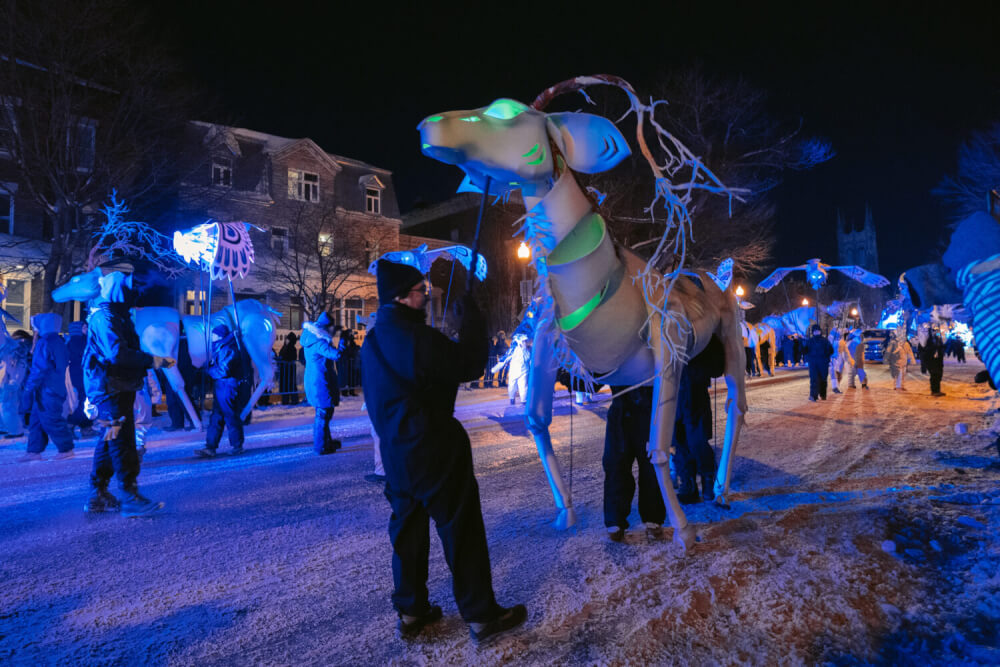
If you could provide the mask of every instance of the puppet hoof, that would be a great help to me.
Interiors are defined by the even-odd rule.
[[[681,529],[674,531],[673,542],[679,545],[686,551],[698,541],[698,538],[696,530],[693,525],[688,524]]]
[[[567,507],[560,510],[554,525],[557,530],[564,530],[569,528],[576,524],[577,519],[574,507]]]

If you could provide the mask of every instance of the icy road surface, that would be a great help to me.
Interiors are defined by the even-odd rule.
[[[312,454],[308,408],[274,408],[255,414],[244,456],[203,461],[192,457],[199,435],[155,432],[140,479],[143,493],[166,502],[166,512],[152,520],[83,516],[92,448],[80,441],[75,460],[15,464],[24,441],[0,445],[0,665],[125,665],[639,664],[998,663],[1000,633],[1000,471],[995,448],[998,402],[985,386],[970,383],[979,363],[946,367],[943,399],[929,397],[926,379],[911,371],[907,393],[893,391],[884,367],[871,367],[872,391],[855,390],[812,404],[803,371],[779,371],[779,381],[752,382],[746,426],[737,455],[732,510],[702,504],[688,508],[703,541],[685,555],[666,540],[653,542],[636,526],[621,545],[606,541],[601,510],[604,403],[572,411],[564,391],[558,399],[553,437],[581,520],[572,531],[553,531],[554,505],[532,442],[501,389],[461,392],[458,413],[471,432],[499,600],[526,603],[530,617],[524,628],[483,649],[476,648],[457,613],[438,540],[432,536],[430,592],[447,616],[422,640],[407,645],[395,636],[387,523],[389,509],[379,487],[362,479],[371,469],[371,444],[359,399],[347,399],[334,420],[346,447],[331,457]],[[955,422],[968,423],[969,435],[955,435]]]

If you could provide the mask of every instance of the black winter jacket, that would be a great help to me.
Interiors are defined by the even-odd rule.
[[[129,309],[122,303],[103,302],[92,311],[88,318],[88,334],[83,366],[85,391],[90,401],[94,404],[123,392],[135,392],[142,388],[147,369],[153,365],[153,357],[140,349],[140,343],[129,314]]]
[[[829,365],[830,359],[833,355],[833,346],[827,338],[821,335],[813,335],[805,342],[805,359],[810,366],[817,366],[821,367]]]
[[[488,357],[488,340],[484,321],[474,303],[468,300],[457,343],[424,323],[425,313],[398,303],[384,305],[379,310],[374,328],[367,336],[361,351],[362,381],[367,408],[372,422],[381,442],[381,453],[389,487],[395,490],[421,495],[433,492],[447,481],[454,462],[469,454],[470,440],[461,425],[453,416],[458,385],[481,376]],[[376,354],[375,344],[382,353]]]

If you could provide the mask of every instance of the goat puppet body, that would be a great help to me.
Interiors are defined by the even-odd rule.
[[[612,241],[605,223],[575,179],[571,170],[593,173],[610,169],[629,154],[628,144],[613,123],[602,117],[581,113],[544,113],[507,98],[480,109],[441,113],[424,119],[418,126],[425,155],[460,167],[468,174],[467,184],[499,193],[520,187],[527,210],[526,236],[534,251],[536,265],[551,295],[544,296],[535,327],[526,406],[526,423],[535,441],[558,509],[557,529],[574,525],[576,516],[552,446],[549,428],[561,337],[581,364],[605,384],[626,385],[653,382],[654,396],[648,452],[655,469],[676,542],[688,548],[697,537],[680,507],[669,474],[669,454],[674,426],[680,375],[684,362],[701,351],[715,334],[723,343],[726,357],[727,425],[724,448],[715,485],[717,502],[726,504],[733,455],[746,406],[743,350],[736,299],[730,290],[723,290],[703,271],[678,279],[668,293],[661,285],[644,291],[638,280],[647,262]]]
[[[178,355],[181,321],[187,334],[189,353],[194,367],[202,367],[209,359],[204,319],[199,316],[181,316],[176,309],[168,307],[132,308],[132,320],[140,340],[140,348],[151,355],[176,360]],[[255,300],[250,299],[237,302],[242,343],[245,347],[257,371],[260,381],[240,416],[244,419],[265,389],[270,386],[274,375],[272,352],[279,313]],[[53,292],[53,301],[60,302],[73,300],[90,301],[100,297],[102,270],[98,268],[78,275]],[[201,422],[185,391],[183,379],[175,364],[163,369],[172,387],[182,401],[194,425],[200,429]],[[236,318],[232,306],[228,306],[210,317],[209,330],[220,324],[225,324],[231,329],[236,329]]]

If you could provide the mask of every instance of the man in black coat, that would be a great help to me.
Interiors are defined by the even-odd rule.
[[[937,397],[941,397],[945,395],[941,390],[941,381],[943,377],[944,353],[944,344],[940,334],[937,330],[932,330],[929,336],[926,344],[921,350],[920,355],[921,363],[928,371],[930,378],[930,383],[931,395]]]
[[[96,420],[102,431],[95,448],[91,482],[93,493],[84,510],[91,513],[121,511],[124,516],[149,515],[162,509],[163,503],[149,500],[140,494],[137,483],[141,463],[136,449],[134,409],[135,395],[146,380],[146,371],[153,365],[153,357],[140,349],[140,342],[130,317],[130,306],[136,301],[131,278],[117,271],[100,278],[101,294],[99,302],[88,317],[87,345],[83,359],[84,382],[87,399],[96,409]],[[121,501],[107,490],[112,475],[116,475],[125,498]]]
[[[810,378],[810,401],[814,402],[819,398],[826,401],[827,381],[830,359],[833,354],[832,344],[822,334],[821,328],[817,325],[813,325],[811,330],[812,334],[806,343],[804,356],[808,365]]]
[[[527,618],[523,604],[505,609],[497,603],[492,585],[490,563],[477,483],[474,475],[470,439],[460,423],[453,415],[458,385],[479,378],[486,363],[488,341],[482,316],[471,298],[467,298],[457,343],[425,324],[426,285],[419,269],[379,259],[377,266],[377,286],[380,305],[375,326],[366,338],[362,351],[362,383],[370,417],[379,439],[386,480],[385,494],[393,510],[388,526],[393,549],[392,565],[395,588],[391,600],[400,617],[399,628],[402,637],[414,637],[427,625],[441,619],[441,608],[428,600],[429,519],[433,518],[453,577],[453,591],[460,612],[477,642],[515,627]]]
[[[223,429],[227,429],[233,456],[243,453],[244,438],[243,421],[239,416],[249,397],[243,389],[245,376],[250,372],[250,368],[245,362],[232,331],[226,324],[219,324],[212,329],[213,356],[208,368],[208,373],[214,382],[213,408],[206,434],[206,446],[194,451],[197,456],[205,458],[214,457],[222,437]]]

